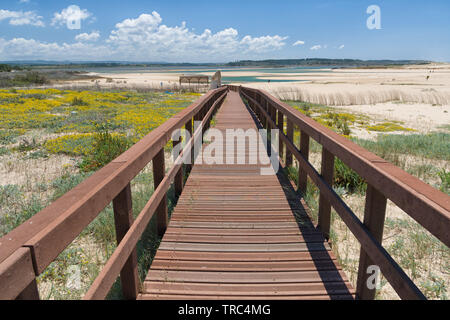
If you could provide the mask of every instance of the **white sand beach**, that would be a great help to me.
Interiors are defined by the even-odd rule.
[[[230,78],[254,77],[252,79],[264,79],[265,82],[241,82],[237,81],[232,83],[263,89],[280,99],[304,101],[342,108],[353,112],[362,113],[381,119],[403,121],[408,126],[421,132],[439,129],[441,126],[450,124],[450,64],[435,64],[386,68],[330,69],[313,70],[309,72],[306,70],[301,73],[292,72],[272,73],[267,69],[254,69],[242,68],[222,71],[222,76]],[[83,86],[95,84],[101,87],[148,88],[172,90],[179,86],[179,76],[184,74],[186,70],[181,69],[168,71],[125,73],[90,73],[103,78],[98,80],[84,81],[77,81],[71,85]],[[202,70],[201,74],[210,76],[214,75],[215,70],[207,71]],[[289,80],[293,82],[276,82],[276,80]],[[270,79],[270,83],[265,80]]]

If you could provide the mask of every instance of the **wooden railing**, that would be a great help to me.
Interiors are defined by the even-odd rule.
[[[136,246],[152,217],[156,214],[158,231],[161,236],[166,230],[168,219],[166,194],[173,181],[175,191],[179,196],[183,187],[183,168],[181,159],[191,155],[194,141],[202,138],[202,128],[196,131],[167,174],[165,168],[164,146],[171,140],[172,132],[183,127],[193,135],[193,121],[202,121],[202,127],[207,128],[214,113],[226,97],[227,86],[211,91],[146,136],[134,146],[49,206],[0,239],[0,299],[40,299],[35,280],[47,267],[98,215],[108,204],[113,203],[114,216],[118,246],[113,253],[87,293],[85,299],[104,299],[120,273],[123,293],[126,299],[136,299],[140,283],[138,278]],[[130,182],[152,160],[155,190],[147,204],[134,221],[132,210],[132,196]]]
[[[382,239],[387,200],[389,199],[447,246],[450,246],[450,197],[405,172],[399,168],[339,135],[265,92],[260,90],[242,87],[230,86],[230,90],[237,91],[247,100],[249,106],[256,115],[265,129],[280,129],[280,156],[287,166],[291,166],[293,156],[299,163],[298,189],[304,194],[306,192],[308,176],[320,191],[318,225],[326,238],[330,233],[331,206],[342,219],[361,245],[361,249],[357,282],[357,298],[362,299],[374,299],[376,289],[369,289],[366,284],[368,277],[367,270],[369,266],[376,265],[402,299],[425,299],[425,297],[402,269],[382,246]],[[366,195],[364,221],[361,221],[332,188],[335,156],[365,179],[368,185]],[[309,161],[309,151],[310,137],[322,145],[322,155],[321,174],[317,171]],[[294,143],[294,126],[300,131],[300,150]]]
[[[0,239],[0,299],[39,299],[36,279],[46,268],[97,216],[108,204],[113,203],[116,232],[118,245],[84,298],[89,299],[104,299],[120,273],[124,298],[135,299],[139,289],[137,266],[136,245],[152,217],[156,214],[159,235],[164,234],[168,221],[166,193],[173,182],[176,194],[180,194],[183,188],[183,168],[180,159],[189,156],[194,157],[191,151],[194,141],[202,138],[203,129],[197,130],[171,169],[166,174],[164,159],[164,147],[171,139],[172,132],[184,126],[187,131],[193,132],[193,120],[201,121],[204,128],[208,127],[213,114],[224,100],[227,90],[239,91],[265,128],[280,128],[280,154],[287,166],[292,166],[294,156],[299,163],[298,187],[301,192],[306,192],[308,175],[320,191],[318,226],[327,238],[330,233],[331,206],[336,211],[361,244],[361,251],[357,285],[357,296],[361,299],[373,299],[375,292],[366,286],[368,265],[377,265],[402,299],[424,299],[425,297],[401,268],[382,246],[382,240],[387,198],[392,201],[446,245],[450,247],[450,197],[440,192],[389,163],[321,125],[263,91],[243,87],[227,86],[209,92],[203,97],[152,132],[123,154],[52,204]],[[360,220],[332,188],[335,156],[340,159],[368,182],[364,222]],[[152,160],[155,190],[147,204],[134,221],[132,213],[132,196],[130,182]],[[308,160],[310,137],[322,145],[322,166],[320,175]],[[294,131],[296,127],[300,132],[300,150],[294,144]]]

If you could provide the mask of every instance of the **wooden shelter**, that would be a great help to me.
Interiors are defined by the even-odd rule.
[[[184,75],[180,76],[179,81],[181,87],[182,82],[191,84],[192,83],[197,83],[198,85],[202,83],[209,84],[209,77],[204,75],[198,75],[192,74],[194,75]]]

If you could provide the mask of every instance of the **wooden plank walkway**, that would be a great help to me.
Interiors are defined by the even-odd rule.
[[[259,163],[254,165],[194,165],[183,192],[173,213],[169,226],[156,255],[138,299],[353,299],[354,291],[338,264],[328,244],[313,225],[290,185],[282,175],[260,175],[260,169],[268,165]],[[217,114],[215,128],[224,131],[231,128],[258,129],[255,121],[237,93],[230,91]],[[248,147],[238,152],[245,152],[246,156],[254,155],[258,149]]]

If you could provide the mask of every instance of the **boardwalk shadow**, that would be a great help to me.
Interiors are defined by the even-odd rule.
[[[327,292],[331,299],[353,299],[352,293],[348,289],[346,281],[341,275],[326,245],[325,240],[318,242],[317,238],[311,237],[311,234],[321,234],[320,230],[315,227],[310,217],[307,213],[301,201],[302,197],[293,187],[290,181],[281,169],[282,165],[278,163],[280,169],[277,174],[278,180],[282,188],[293,214],[295,217],[299,228],[305,240],[305,243],[318,273]],[[262,129],[260,122],[251,109],[246,105],[248,110],[252,116],[259,129]],[[276,150],[267,150],[269,155]]]

